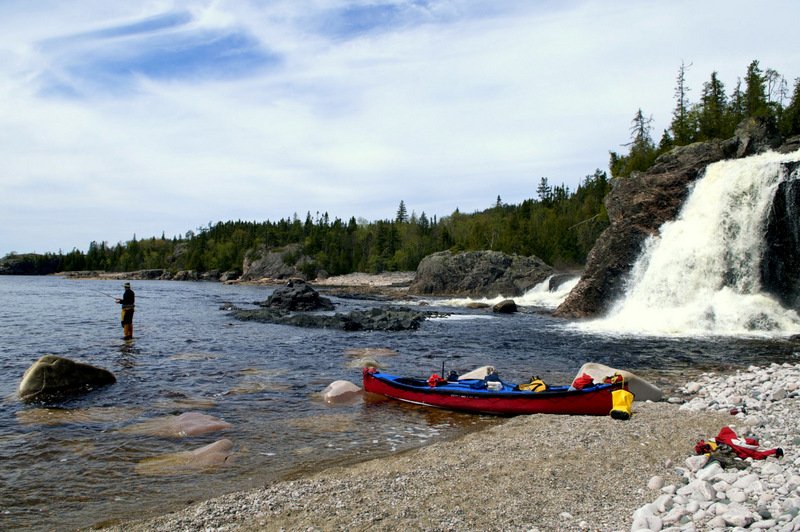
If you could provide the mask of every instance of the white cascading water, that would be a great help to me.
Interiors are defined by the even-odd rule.
[[[491,298],[456,298],[437,301],[436,304],[455,307],[465,307],[472,303],[480,303],[490,305],[494,305],[506,299],[513,299],[517,305],[521,306],[551,309],[557,308],[560,303],[564,301],[569,293],[579,281],[579,276],[564,282],[552,291],[550,289],[551,276],[546,279],[542,282],[533,287],[524,294],[513,298],[501,295]]]
[[[677,218],[661,226],[660,235],[647,238],[643,252],[632,269],[626,293],[606,318],[582,324],[581,328],[598,331],[658,335],[753,335],[780,336],[800,333],[800,316],[793,310],[784,308],[771,296],[760,291],[760,258],[763,252],[766,223],[776,186],[788,177],[781,170],[781,163],[800,160],[799,151],[788,155],[770,153],[737,160],[724,161],[708,166],[704,177],[696,182]]]

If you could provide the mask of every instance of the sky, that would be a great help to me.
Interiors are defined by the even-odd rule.
[[[140,0],[133,2],[93,0],[0,0],[0,258],[9,253],[86,251],[91,241],[115,243],[134,238],[171,237],[227,220],[261,221],[327,213],[331,219],[393,220],[402,200],[409,213],[441,218],[458,210],[469,213],[493,206],[498,198],[513,205],[534,197],[542,177],[575,190],[584,177],[607,168],[610,150],[626,153],[631,121],[638,110],[651,117],[656,143],[671,119],[678,68],[686,63],[690,102],[698,101],[704,84],[715,70],[729,94],[752,60],[785,76],[791,88],[800,71],[800,49],[797,38],[800,1],[617,0]]]

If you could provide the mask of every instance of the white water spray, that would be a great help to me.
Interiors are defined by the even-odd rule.
[[[524,294],[520,296],[511,298],[502,295],[498,295],[493,298],[456,298],[437,301],[436,304],[440,305],[456,307],[466,307],[472,303],[479,303],[492,306],[504,300],[513,299],[518,306],[545,308],[546,309],[555,309],[565,300],[569,293],[579,281],[579,277],[565,281],[552,290],[549,289],[552,276],[533,287]]]
[[[787,155],[770,153],[739,160],[724,161],[708,166],[704,177],[696,183],[678,217],[660,227],[660,235],[647,238],[643,252],[632,269],[626,294],[612,310],[607,318],[586,323],[581,327],[599,331],[665,335],[765,335],[774,336],[800,333],[800,318],[795,311],[784,308],[771,296],[760,291],[760,259],[763,252],[766,223],[776,186],[788,177],[781,170],[781,163],[800,160],[800,151]]]

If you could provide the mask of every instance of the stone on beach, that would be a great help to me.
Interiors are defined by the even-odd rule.
[[[176,416],[166,416],[127,426],[117,430],[118,433],[135,434],[172,438],[179,438],[204,434],[220,431],[233,427],[233,425],[212,416],[196,412],[189,412]]]
[[[44,400],[85,393],[96,387],[116,383],[116,378],[110,371],[63,357],[52,355],[44,355],[26,370],[19,385],[18,392],[20,398],[27,402],[39,400]]]
[[[768,456],[766,460],[743,460],[726,469],[721,463],[704,455],[696,455],[686,458],[686,468],[680,469],[684,485],[676,490],[672,498],[672,509],[658,507],[659,498],[634,515],[634,526],[647,525],[640,517],[648,512],[661,519],[663,526],[674,526],[681,530],[746,529],[780,532],[800,530],[800,458],[796,449],[798,441],[794,435],[800,420],[796,382],[800,382],[800,364],[773,364],[765,368],[752,367],[728,376],[706,374],[684,386],[685,393],[698,394],[679,408],[683,411],[718,413],[731,412],[730,424],[739,423],[737,434],[758,440],[761,447],[782,447],[785,453],[784,457]],[[680,520],[674,523],[673,518],[682,513]]]
[[[614,368],[598,363],[585,363],[576,374],[576,378],[586,373],[592,377],[595,383],[599,383],[606,377],[618,373],[623,376],[628,385],[629,391],[634,394],[634,401],[660,401],[662,397],[662,393],[661,389],[638,376],[628,371]]]

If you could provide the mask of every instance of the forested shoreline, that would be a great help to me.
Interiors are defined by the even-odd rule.
[[[43,274],[89,270],[121,272],[149,269],[204,272],[212,271],[241,273],[245,259],[254,260],[262,253],[296,244],[297,258],[288,253],[284,260],[291,264],[302,256],[301,273],[311,279],[323,272],[331,276],[356,272],[413,271],[425,256],[444,250],[458,251],[489,250],[528,256],[535,255],[556,268],[582,267],[599,234],[610,224],[603,201],[611,188],[607,174],[599,169],[584,178],[576,191],[564,186],[551,186],[546,177],[540,178],[534,199],[528,199],[517,205],[505,204],[499,196],[489,208],[471,213],[454,212],[441,218],[412,213],[401,199],[395,218],[371,222],[353,217],[346,221],[336,218],[331,220],[327,213],[270,221],[232,221],[211,223],[179,237],[136,239],[111,245],[104,241],[93,241],[86,252],[75,249],[66,253],[10,254],[0,261],[0,273]],[[763,70],[755,59],[729,95],[715,71],[704,85],[698,102],[691,101],[685,75],[691,65],[681,64],[676,81],[674,114],[669,129],[664,131],[657,146],[651,135],[653,119],[639,109],[633,118],[627,155],[610,151],[611,178],[624,178],[649,168],[658,156],[675,147],[708,140],[730,138],[739,122],[750,117],[769,117],[785,139],[800,134],[800,78],[796,78],[791,96],[786,79],[772,69]]]

